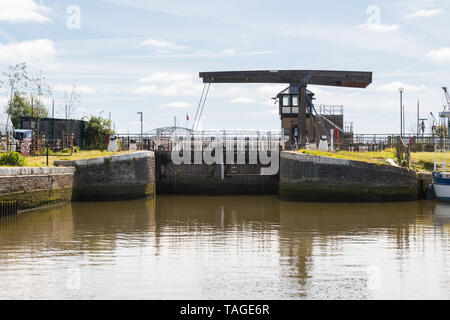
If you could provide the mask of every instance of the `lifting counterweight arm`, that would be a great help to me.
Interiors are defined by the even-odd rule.
[[[209,72],[200,72],[199,75],[203,80],[204,83],[285,83],[306,85],[309,84],[331,86],[351,87],[360,88],[366,88],[372,81],[372,72],[348,71],[307,70],[264,70],[260,71],[231,71]],[[302,79],[306,79],[306,83],[301,83]]]

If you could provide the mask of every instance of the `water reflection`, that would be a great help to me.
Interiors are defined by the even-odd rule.
[[[316,298],[450,298],[450,266],[447,258],[449,251],[450,206],[446,204],[426,202],[351,204],[330,204],[285,202],[270,196],[241,196],[219,197],[184,196],[159,196],[156,200],[92,203],[76,203],[0,219],[0,298],[103,298],[198,299],[258,298],[269,299]],[[70,285],[79,273],[79,288]]]

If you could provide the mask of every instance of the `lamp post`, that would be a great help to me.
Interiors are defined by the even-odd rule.
[[[399,88],[400,96],[400,137],[404,136],[403,135],[403,105],[402,101],[404,88],[402,87]]]
[[[137,114],[140,114],[141,130],[140,137],[141,135],[141,150],[143,150],[143,112],[137,112]]]

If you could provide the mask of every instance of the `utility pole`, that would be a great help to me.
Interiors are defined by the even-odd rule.
[[[405,119],[406,118],[405,115],[405,107],[403,103],[402,107],[403,119],[403,126],[402,130],[403,134],[406,134],[406,130]]]
[[[399,88],[400,96],[400,137],[404,136],[403,135],[403,104],[402,100],[403,98],[403,94],[404,88],[402,87]]]
[[[140,137],[141,135],[141,150],[143,150],[143,112],[137,112],[137,114],[140,114],[141,130]]]
[[[420,121],[419,116],[420,118],[419,113],[419,108],[420,102],[418,99],[417,106],[417,137],[419,137],[420,130],[419,125],[420,127]]]

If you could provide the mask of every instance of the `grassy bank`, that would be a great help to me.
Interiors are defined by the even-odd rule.
[[[120,154],[129,153],[129,151],[111,152],[96,150],[87,150],[89,151],[84,151],[74,152],[71,156],[65,155],[61,155],[49,156],[49,166],[53,166],[54,160],[75,160],[95,158],[99,157],[103,157]],[[46,156],[36,156],[32,157],[25,157],[25,166],[32,167],[46,166]]]
[[[417,152],[415,153],[411,153],[411,157],[413,162],[416,167],[423,171],[433,171],[434,165],[434,152]],[[437,154],[437,161],[440,162],[444,162],[443,154]],[[446,161],[450,162],[450,155],[449,153],[446,157]]]
[[[394,149],[387,149],[383,151],[373,152],[354,152],[346,151],[330,152],[326,152],[318,150],[310,150],[302,149],[297,152],[313,155],[345,159],[372,163],[385,164],[389,163],[385,161],[390,158],[395,160],[395,153]]]
[[[307,154],[336,158],[367,162],[371,163],[388,164],[387,159],[393,159],[397,162],[395,151],[394,149],[387,149],[383,151],[375,152],[353,152],[345,151],[331,152],[327,152],[316,150],[307,150],[303,149],[298,151],[299,152]],[[416,152],[411,154],[412,161],[417,171],[433,171],[434,156],[434,152]],[[444,161],[442,154],[437,157],[437,161]],[[450,161],[450,155],[447,156],[447,161]]]

